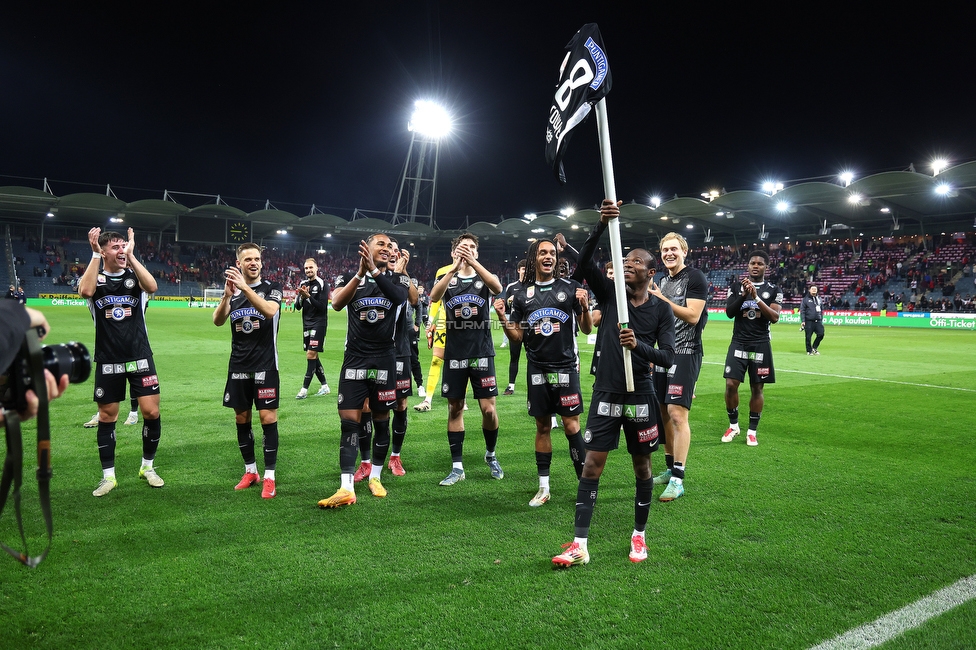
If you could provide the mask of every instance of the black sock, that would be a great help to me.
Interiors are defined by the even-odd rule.
[[[727,409],[727,412],[730,425],[738,425],[738,409],[737,407],[733,409]]]
[[[392,434],[392,452],[398,454],[401,452],[407,428],[407,410],[402,411],[393,411]]]
[[[356,467],[356,459],[358,451],[358,444],[361,427],[360,423],[350,419],[340,419],[340,448],[339,453],[340,469],[341,473],[350,474],[355,473]]]
[[[134,397],[133,397],[131,398],[130,399],[130,412],[133,412],[138,410],[138,398]]]
[[[578,492],[576,502],[575,527],[574,537],[587,538],[591,520],[598,493],[599,480],[595,479],[581,478],[578,487]]]
[[[569,445],[569,451],[578,480],[581,476],[585,460],[586,452],[582,436],[579,431],[571,435],[567,434],[567,438]]]
[[[359,424],[358,445],[360,455],[362,462],[370,462],[371,445],[373,430],[372,415],[364,413]]]
[[[464,430],[453,432],[449,430],[448,433],[448,438],[452,461],[453,462],[461,462],[463,458],[463,445],[465,434]]]
[[[262,424],[264,461],[265,470],[275,470],[279,440],[278,427],[277,422],[267,424]]]
[[[674,462],[674,456],[666,453],[665,456],[666,465],[667,469],[672,470],[673,472]]]
[[[315,363],[316,361],[315,375],[321,384],[327,384],[327,380],[324,371],[324,369],[319,358],[315,359]]]
[[[251,422],[236,425],[239,448],[245,465],[255,464],[254,438],[251,428]]]
[[[387,418],[382,420],[378,419],[373,421],[374,436],[373,437],[373,444],[372,461],[381,466],[384,464],[390,445],[390,420]]]
[[[552,452],[540,452],[536,451],[535,455],[538,474],[541,477],[548,477],[550,474],[550,469],[552,456]]]
[[[304,376],[303,384],[303,388],[308,389],[311,383],[312,378],[317,368],[316,367],[318,363],[318,359],[307,359],[307,365],[306,372]]]
[[[159,444],[161,427],[159,417],[154,420],[144,419],[143,428],[143,458],[147,460],[153,460]]]
[[[685,469],[684,464],[679,462],[675,462],[672,469],[672,476],[683,480],[685,477]]]
[[[749,430],[753,431],[757,431],[761,413],[758,413],[750,411],[749,416]]]
[[[487,429],[483,428],[483,432],[486,448],[486,455],[494,456],[498,436],[498,428],[492,429]]]
[[[115,434],[115,422],[107,423],[99,422],[96,437],[100,461],[103,470],[114,467],[116,441]]]
[[[635,531],[644,531],[647,523],[652,493],[652,479],[642,480],[638,478],[635,482]]]

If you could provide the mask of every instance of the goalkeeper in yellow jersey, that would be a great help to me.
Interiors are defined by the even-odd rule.
[[[435,391],[439,392],[439,386],[446,341],[446,320],[442,302],[438,301],[431,303],[429,311],[429,319],[426,331],[428,346],[432,351],[432,359],[428,374],[428,378],[426,386],[426,396],[422,402],[414,406],[415,410],[419,412],[431,411],[431,401]],[[450,271],[453,265],[449,264],[437,270],[434,278],[438,279]]]

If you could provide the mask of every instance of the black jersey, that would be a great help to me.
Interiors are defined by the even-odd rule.
[[[507,312],[510,314],[513,306],[513,302],[516,294],[524,289],[524,283],[517,281],[508,284],[503,291],[502,296],[505,302]]]
[[[741,282],[736,282],[730,287],[726,305],[727,316],[734,319],[732,341],[743,343],[751,343],[768,342],[770,338],[770,327],[771,321],[763,314],[755,300],[745,298]],[[776,304],[782,305],[783,297],[781,289],[766,281],[754,284],[758,297],[769,305]]]
[[[150,357],[152,352],[148,338],[145,316],[149,295],[142,290],[134,270],[127,268],[116,274],[98,273],[95,292],[88,300],[88,306],[93,318],[95,327],[95,362],[125,362]]]
[[[303,330],[316,329],[324,334],[327,330],[329,305],[328,299],[329,295],[328,286],[323,279],[317,277],[313,279],[307,279],[300,284],[301,287],[307,287],[309,292],[309,299],[304,299],[300,294],[295,299],[295,309],[302,311],[303,319]]]
[[[442,299],[442,305],[446,320],[447,339],[445,346],[445,359],[466,359],[492,357],[495,355],[490,329],[490,291],[481,278],[476,274],[470,277],[463,278],[456,275],[451,279]]]
[[[346,307],[348,323],[345,347],[345,353],[360,357],[370,357],[380,355],[390,355],[394,353],[395,332],[398,312],[401,305],[406,302],[409,283],[409,278],[401,274],[389,275],[381,273],[374,278],[368,275],[359,284],[353,298]],[[349,280],[356,282],[354,277]]]
[[[278,370],[277,344],[276,337],[278,328],[282,291],[280,283],[263,280],[250,286],[260,298],[279,304],[279,309],[270,320],[253,307],[243,292],[238,290],[231,299],[229,319],[231,324],[232,344],[229,366],[230,372],[252,372],[266,370]]]
[[[649,295],[647,300],[638,306],[629,305],[629,326],[635,333],[638,341],[637,348],[630,353],[636,393],[654,393],[651,371],[652,365],[667,367],[673,366],[675,337],[674,318],[670,305],[654,296]],[[601,306],[602,316],[601,327],[613,328],[619,321],[613,282],[607,278],[594,262],[592,258],[601,235],[607,227],[598,222],[579,252],[581,273]],[[627,393],[622,349],[614,335],[608,334],[603,340],[596,372],[595,390],[618,393]]]
[[[413,332],[413,319],[415,311],[410,304],[409,297],[399,307],[396,319],[395,342],[396,358],[411,357],[411,344]],[[409,276],[399,273],[394,273],[390,272],[389,274],[396,284],[405,284],[408,290],[411,282]]]
[[[523,343],[528,359],[538,368],[549,371],[570,369],[578,370],[578,349],[576,343],[576,332],[578,320],[582,314],[582,308],[575,295],[576,289],[582,287],[577,281],[568,279],[555,279],[545,283],[529,283],[513,297],[511,319],[520,323],[523,335]]]
[[[666,273],[660,284],[661,293],[672,302],[683,307],[687,306],[687,299],[707,300],[707,279],[700,270],[686,266],[673,277]],[[704,307],[697,324],[692,324],[675,317],[675,352],[685,354],[702,352],[702,332],[707,322],[708,312]]]

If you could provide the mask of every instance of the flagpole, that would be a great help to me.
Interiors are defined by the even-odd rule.
[[[610,236],[612,263],[617,310],[621,328],[629,328],[629,306],[624,279],[622,246],[620,237],[619,218],[613,218],[608,224]],[[615,189],[606,102],[605,97],[599,100],[596,105],[596,112],[605,191],[606,198],[616,203],[617,199]],[[627,391],[633,393],[635,389],[631,357],[631,351],[624,346],[622,350]]]

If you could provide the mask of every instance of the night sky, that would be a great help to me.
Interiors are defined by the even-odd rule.
[[[442,149],[436,216],[440,227],[455,227],[469,214],[473,221],[594,205],[603,195],[594,118],[576,132],[565,163],[570,184],[560,188],[544,161],[544,128],[565,44],[585,22],[600,23],[615,84],[607,100],[619,198],[647,202],[651,194],[694,196],[710,188],[753,189],[766,177],[789,180],[828,176],[848,166],[861,175],[922,165],[939,153],[956,163],[976,159],[976,138],[970,25],[931,2],[877,14],[845,4],[770,4],[744,10],[693,3],[642,4],[639,10],[624,10],[621,3],[367,3],[335,8],[335,3],[279,3],[248,8],[242,3],[159,4],[160,10],[128,3],[111,10],[74,4],[35,2],[4,9],[0,27],[0,185],[38,185],[47,176],[58,195],[113,186],[121,200],[147,198],[164,189],[222,195],[227,202],[250,212],[265,200],[303,216],[311,206],[348,218],[354,208],[392,212],[411,136],[405,128],[415,98],[438,99],[455,115],[455,131]],[[207,199],[184,199],[191,207]]]

